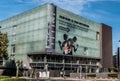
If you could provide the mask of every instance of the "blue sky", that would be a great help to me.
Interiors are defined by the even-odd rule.
[[[119,45],[118,41],[120,40],[120,0],[0,0],[0,20],[3,20],[10,17],[25,11],[33,8],[43,4],[46,3],[53,3],[58,6],[64,9],[68,10],[77,14],[86,18],[94,21],[100,23],[104,23],[112,27],[113,33],[113,53],[114,53]]]

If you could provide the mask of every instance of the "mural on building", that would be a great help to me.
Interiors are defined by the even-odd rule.
[[[64,41],[63,42],[59,40],[58,41],[60,49],[63,51],[63,54],[68,55],[72,55],[74,51],[75,52],[76,52],[78,48],[78,44],[76,44],[77,38],[75,35],[73,38],[68,38],[68,36],[69,35],[65,34],[63,36]]]

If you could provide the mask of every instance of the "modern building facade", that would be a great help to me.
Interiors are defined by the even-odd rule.
[[[66,71],[66,75],[69,75],[70,72],[79,72],[80,70],[83,72],[98,72],[100,67],[102,66],[101,64],[105,65],[108,62],[104,62],[105,57],[103,56],[106,55],[112,55],[112,34],[111,36],[112,30],[109,31],[105,29],[110,28],[111,30],[111,27],[106,27],[104,28],[103,24],[100,24],[87,19],[73,13],[60,8],[52,4],[46,4],[41,6],[22,13],[20,14],[7,19],[0,22],[1,29],[2,33],[7,32],[9,37],[9,43],[8,52],[10,55],[13,54],[15,55],[15,59],[24,61],[24,64],[29,65],[33,68],[40,70],[45,70],[50,71],[52,72],[52,76],[59,76],[61,70],[62,71]],[[103,52],[104,44],[104,40],[103,42],[104,39],[106,43],[108,41],[110,42],[104,46],[106,46],[111,49],[104,49],[104,51]],[[107,31],[109,33],[105,35],[109,35],[110,39],[105,38],[103,34]],[[107,67],[112,66],[111,62],[110,64],[108,63]],[[108,59],[112,60],[112,56]]]
[[[118,47],[117,50],[116,55],[113,56],[113,63],[114,67],[119,68],[120,66],[120,47]]]
[[[113,66],[117,68],[118,66],[118,55],[114,55],[113,58]]]
[[[117,54],[117,60],[118,66],[116,67],[120,67],[120,47],[118,47]]]

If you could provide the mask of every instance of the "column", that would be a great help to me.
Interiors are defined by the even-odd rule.
[[[45,55],[44,57],[44,63],[48,62],[47,61],[47,57]]]
[[[89,73],[91,73],[91,67],[92,69],[91,64],[91,60],[89,63]]]
[[[80,71],[79,65],[77,68],[77,73],[81,72]],[[77,64],[79,64],[79,60],[77,60]]]

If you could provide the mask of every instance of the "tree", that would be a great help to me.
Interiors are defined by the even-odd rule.
[[[7,60],[8,58],[7,48],[8,46],[8,38],[7,33],[4,34],[0,32],[0,56],[1,56],[3,60],[3,64],[4,64],[4,60]]]

